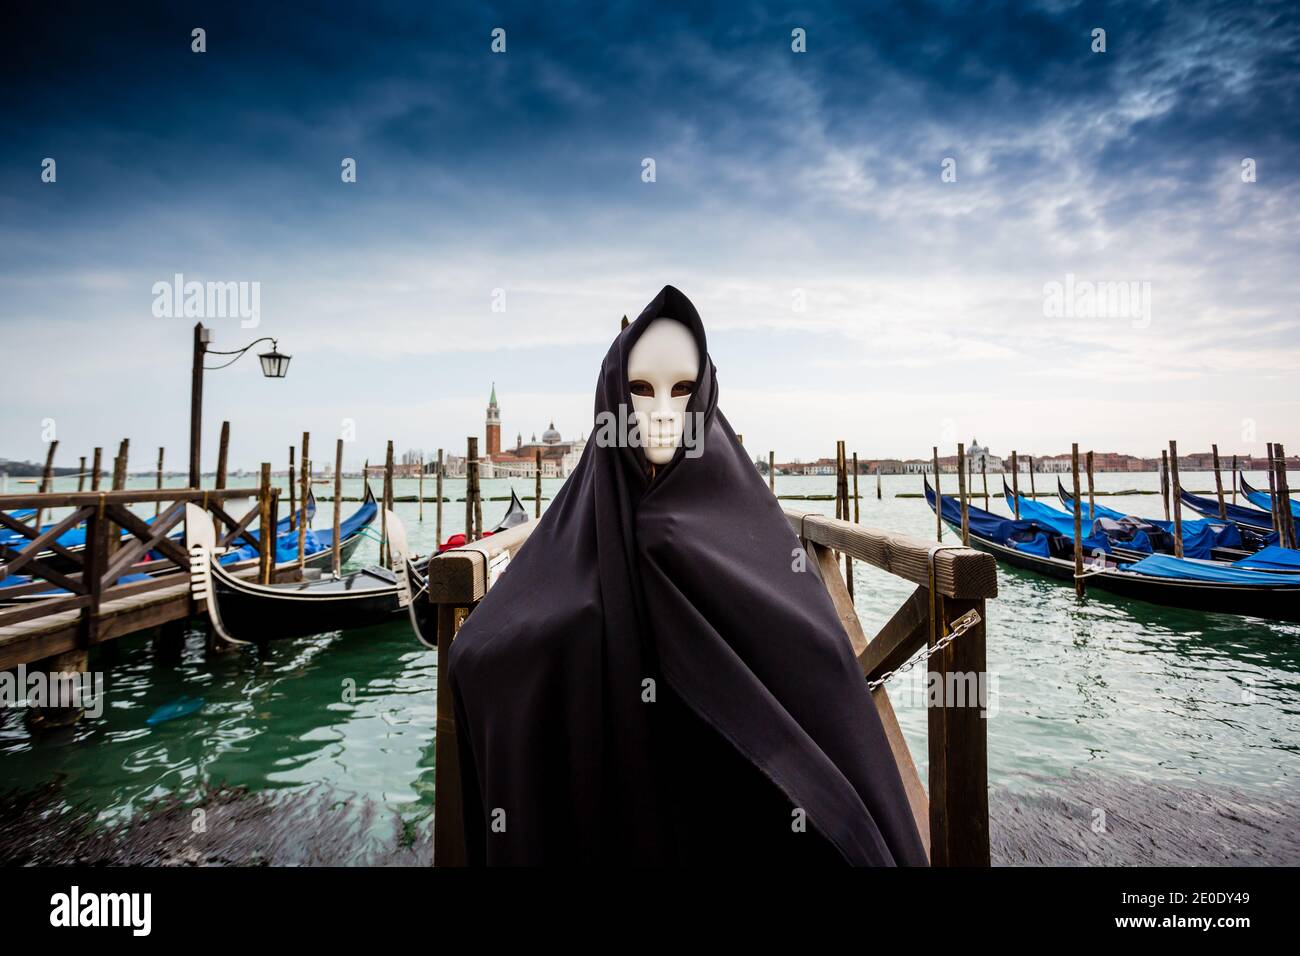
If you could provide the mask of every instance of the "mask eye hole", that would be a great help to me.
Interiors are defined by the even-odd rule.
[[[654,389],[651,384],[643,380],[633,380],[629,384],[631,394],[642,397],[654,397]]]
[[[694,382],[690,381],[680,381],[673,386],[671,393],[672,397],[682,397],[691,395],[694,391]]]

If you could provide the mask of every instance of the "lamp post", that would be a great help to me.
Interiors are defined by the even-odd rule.
[[[200,322],[194,328],[191,405],[189,487],[199,489],[201,482],[201,467],[200,462],[203,374],[205,370],[216,370],[230,366],[258,343],[270,341],[272,346],[270,352],[258,353],[264,376],[270,378],[282,378],[286,376],[291,357],[278,352],[276,340],[268,336],[257,339],[240,349],[229,351],[215,351],[208,348],[212,332]],[[213,366],[205,366],[205,355],[233,356],[229,361]]]

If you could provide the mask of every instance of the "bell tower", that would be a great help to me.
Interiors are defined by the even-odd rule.
[[[495,383],[493,383],[490,399],[486,412],[486,455],[492,456],[500,453],[500,433],[501,429],[499,408],[495,391]]]

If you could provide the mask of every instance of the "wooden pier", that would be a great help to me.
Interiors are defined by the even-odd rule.
[[[0,580],[19,573],[32,577],[30,582],[3,588],[0,610],[0,670],[44,662],[50,670],[84,670],[89,647],[205,612],[206,608],[191,596],[188,552],[173,538],[183,527],[186,504],[195,504],[216,518],[222,548],[250,544],[263,553],[275,536],[250,534],[248,528],[259,514],[266,486],[223,489],[144,489],[0,496],[0,526],[27,539],[21,549],[0,544]],[[11,517],[7,511],[32,508],[46,510],[69,507],[69,514],[44,531]],[[86,529],[85,544],[71,549],[57,543],[61,535],[83,524]],[[227,513],[226,504],[234,499],[255,499],[255,506],[238,519]],[[132,511],[130,505],[157,505],[159,517],[148,523]],[[292,580],[298,569],[295,562],[274,567],[274,580]],[[232,566],[237,574],[256,574],[261,557]],[[121,583],[124,575],[149,574],[149,579]]]

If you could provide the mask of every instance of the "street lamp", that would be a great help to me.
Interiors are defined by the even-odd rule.
[[[271,342],[271,350],[258,355],[264,376],[270,378],[282,378],[286,376],[291,356],[279,353],[276,340],[268,336],[257,339],[240,349],[229,351],[216,351],[208,349],[208,344],[211,340],[211,331],[200,322],[194,327],[194,343],[192,375],[190,454],[190,467],[189,486],[197,490],[201,485],[200,464],[202,388],[204,371],[224,368],[234,363],[254,346],[262,342]],[[203,359],[207,355],[232,356],[230,360],[218,365],[206,366]]]

